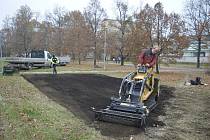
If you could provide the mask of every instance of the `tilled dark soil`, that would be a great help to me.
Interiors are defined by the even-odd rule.
[[[45,94],[50,98],[67,108],[77,116],[85,121],[89,126],[94,127],[101,132],[102,135],[121,138],[125,137],[129,137],[133,135],[144,135],[144,130],[142,129],[129,126],[122,125],[109,123],[99,122],[94,121],[94,114],[91,109],[91,107],[95,107],[97,109],[105,108],[106,106],[110,104],[110,97],[114,96],[118,96],[118,92],[121,81],[120,78],[109,77],[104,75],[90,74],[61,74],[56,76],[48,75],[43,75],[24,75],[23,77],[37,87],[41,91]],[[155,110],[151,112],[147,122],[148,127],[153,127],[166,125],[157,119],[159,115],[165,116],[163,107],[164,108],[165,105],[170,104],[168,101],[169,98],[173,98],[173,91],[175,90],[173,87],[161,86],[160,101],[161,101]]]

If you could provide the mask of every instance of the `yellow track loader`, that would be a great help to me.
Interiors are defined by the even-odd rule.
[[[157,105],[157,103],[159,95],[160,84],[159,79],[158,79],[156,74],[153,73],[153,68],[148,68],[144,66],[139,66],[135,72],[130,73],[123,78],[120,86],[119,93],[119,97],[117,98],[111,98],[111,104],[104,109],[96,110],[94,108],[95,115],[95,119],[101,121],[113,122],[118,123],[129,125],[134,125],[138,127],[145,126],[146,124],[146,117],[149,115],[150,111],[154,109]]]

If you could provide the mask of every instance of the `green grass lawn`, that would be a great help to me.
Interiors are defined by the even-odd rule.
[[[75,117],[70,111],[51,100],[43,94],[31,84],[29,83],[20,76],[15,75],[13,76],[0,76],[0,123],[0,139],[10,140],[14,139],[23,140],[37,139],[38,140],[56,140],[60,139],[81,140],[87,140],[102,139],[99,133],[92,128],[85,125],[83,121]]]

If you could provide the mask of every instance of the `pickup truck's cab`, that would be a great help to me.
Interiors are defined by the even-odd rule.
[[[33,64],[34,67],[47,67],[51,66],[51,61],[52,55],[47,51],[35,50],[37,51],[31,51],[30,56],[30,58],[34,58],[38,60],[39,59],[43,59],[43,61],[40,61],[40,64],[38,61],[34,63]]]
[[[31,51],[30,56],[30,58],[45,58],[47,61],[47,59],[51,59],[52,55],[47,51],[33,51],[35,50]]]

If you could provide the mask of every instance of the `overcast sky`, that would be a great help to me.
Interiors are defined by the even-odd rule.
[[[0,0],[0,27],[1,29],[3,23],[2,21],[6,16],[10,16],[10,17],[14,16],[17,10],[18,9],[19,9],[21,5],[27,5],[31,8],[34,13],[39,12],[40,14],[40,19],[42,19],[47,12],[51,12],[54,7],[58,6],[65,7],[66,9],[70,11],[75,10],[79,10],[83,11],[85,7],[87,7],[88,4],[90,0]],[[182,13],[185,0],[124,0],[128,2],[129,8],[132,11],[136,10],[143,5],[147,3],[149,3],[152,7],[156,3],[160,1],[163,5],[164,6],[164,10],[169,13],[171,12]],[[114,2],[117,0],[101,0],[101,4],[103,8],[105,8],[109,18],[114,18],[116,12],[112,9],[114,9]]]

